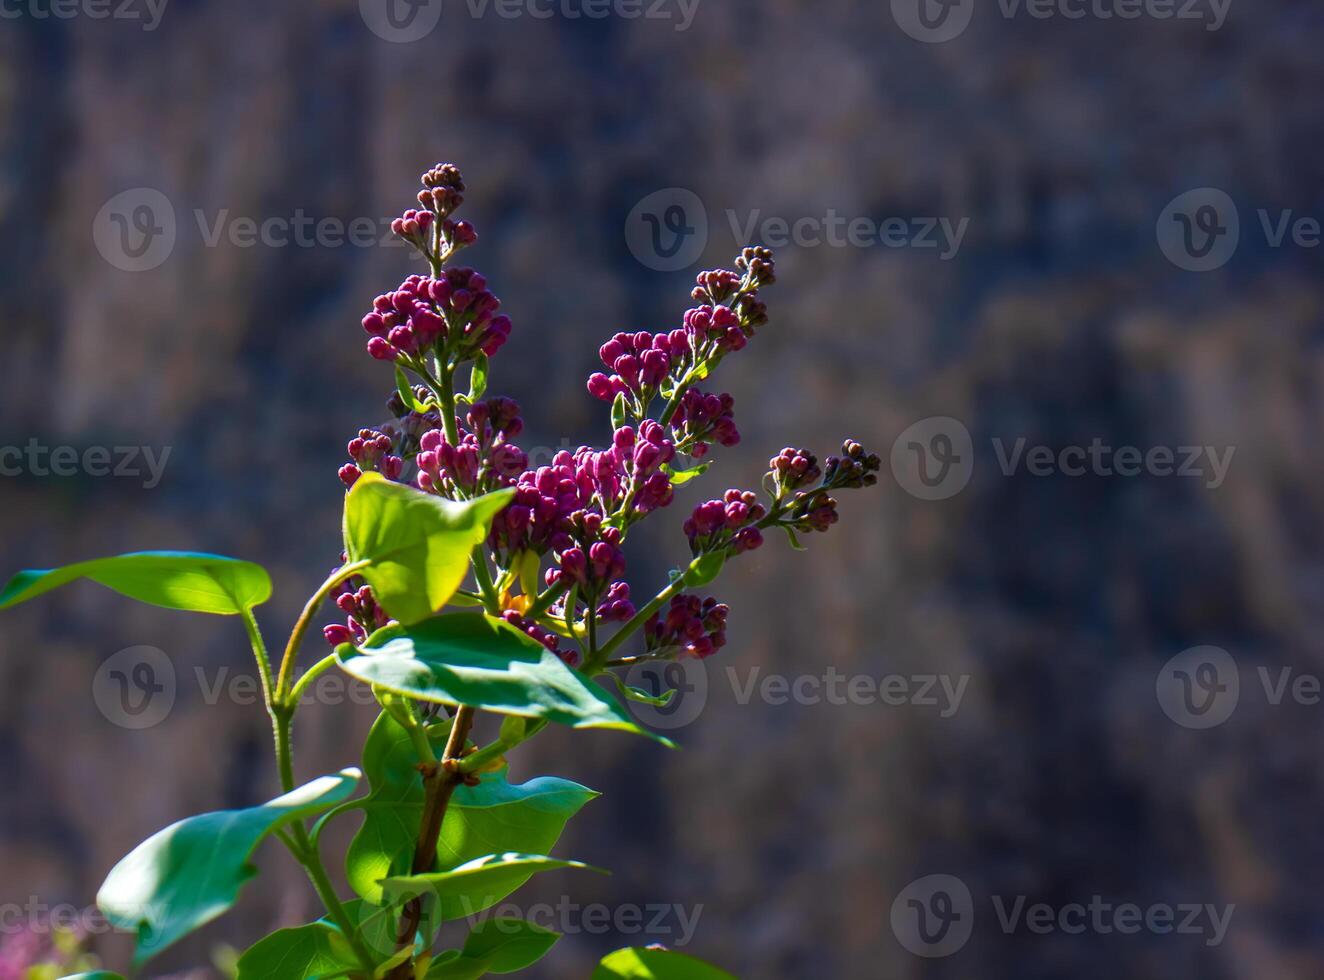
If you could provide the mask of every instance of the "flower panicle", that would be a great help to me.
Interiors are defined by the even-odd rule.
[[[772,251],[755,245],[741,250],[731,268],[700,271],[690,294],[693,304],[671,330],[617,332],[598,348],[603,369],[588,377],[588,393],[613,407],[610,445],[559,451],[545,464],[530,468],[528,456],[515,442],[525,428],[518,403],[502,397],[484,399],[489,359],[507,342],[512,325],[482,274],[449,262],[477,239],[472,225],[454,217],[467,189],[458,167],[442,163],[424,174],[417,204],[392,223],[393,231],[425,256],[431,274],[408,276],[396,290],[377,296],[362,322],[371,356],[396,365],[396,390],[387,404],[394,421],[359,433],[348,446],[350,460],[339,473],[347,487],[369,470],[448,499],[468,499],[506,487],[515,493],[492,523],[485,550],[498,569],[501,617],[573,666],[600,668],[596,630],[618,623],[642,627],[646,658],[709,657],[725,644],[726,605],[669,587],[639,615],[626,578],[625,538],[635,522],[672,504],[676,486],[702,474],[714,446],[731,447],[741,442],[732,395],[699,387],[728,355],[743,350],[769,320],[760,291],[777,280]],[[760,494],[735,488],[693,507],[682,528],[696,561],[715,555],[722,560],[760,548],[769,528],[781,528],[796,544],[796,534],[825,531],[838,520],[836,493],[877,483],[880,458],[848,438],[839,454],[821,460],[805,449],[786,448],[771,459]],[[367,585],[355,583],[336,601],[348,619],[325,628],[329,642],[358,642],[386,622]],[[472,363],[471,395],[454,394],[454,373],[463,364]],[[517,581],[526,594],[510,597]],[[688,468],[682,459],[706,462]]]

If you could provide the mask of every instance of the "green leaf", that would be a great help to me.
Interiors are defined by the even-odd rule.
[[[496,917],[477,924],[469,934],[462,950],[454,951],[434,962],[425,976],[430,980],[469,980],[489,973],[506,974],[528,968],[542,958],[560,938],[559,934],[518,918]]]
[[[213,812],[181,820],[145,840],[112,869],[97,895],[97,903],[110,922],[119,928],[137,932],[135,964],[141,964],[191,931],[225,913],[237,899],[241,886],[257,872],[247,861],[260,841],[282,825],[323,812],[351,795],[360,778],[358,770],[348,768],[333,776],[324,776],[260,806],[239,810]]]
[[[438,871],[452,868],[482,855],[517,849],[547,851],[554,846],[569,819],[598,794],[571,781],[544,776],[519,785],[510,784],[504,771],[484,774],[476,786],[457,786],[448,808],[438,840]],[[371,729],[364,747],[363,769],[373,791],[363,802],[364,822],[346,852],[346,874],[352,888],[368,902],[382,902],[381,879],[393,874],[408,874],[422,813],[424,793],[414,748],[406,730],[384,712]],[[428,734],[439,747],[446,741],[447,725],[432,726]]]
[[[362,969],[349,943],[339,929],[323,920],[309,925],[279,930],[261,940],[244,953],[238,960],[237,980],[320,980],[324,978],[343,976],[349,970]]]
[[[411,624],[429,616],[450,601],[466,575],[472,550],[486,539],[493,517],[508,503],[515,490],[511,487],[467,502],[450,501],[383,478],[379,473],[365,473],[355,482],[345,501],[345,536],[350,561],[370,560],[371,564],[360,573],[373,588],[376,599],[392,618]]]
[[[736,980],[735,976],[690,956],[664,949],[648,948],[627,948],[611,953],[601,961],[589,980]]]
[[[500,713],[541,718],[578,728],[609,728],[644,734],[670,745],[668,741],[640,727],[599,686],[587,682],[553,653],[507,623],[474,611],[438,615],[410,626],[389,627],[374,633],[361,648],[345,644],[337,649],[343,669],[354,677],[398,694],[428,701],[471,706]]]
[[[126,980],[123,976],[114,972],[98,970],[98,971],[87,972],[71,975],[61,978],[61,980]]]
[[[445,920],[463,918],[500,900],[492,895],[506,896],[535,873],[568,868],[591,870],[605,874],[604,870],[575,861],[555,859],[544,855],[509,852],[482,856],[450,870],[416,875],[388,877],[383,883],[385,899],[394,903],[402,903],[418,896],[429,896],[437,899],[441,907],[440,917]]]
[[[483,398],[488,388],[489,362],[487,355],[480,351],[475,356],[471,372],[469,398],[470,402],[475,402]]]
[[[425,413],[428,409],[426,405],[420,402],[402,367],[397,364],[395,368],[395,375],[396,389],[405,407],[420,414]]]
[[[726,556],[724,552],[719,551],[707,554],[701,557],[685,575],[686,586],[699,587],[709,584],[719,576],[726,561]]]
[[[625,393],[623,391],[618,393],[613,402],[611,409],[610,416],[613,430],[618,429],[625,425],[627,418],[627,406]]]
[[[781,525],[785,531],[792,548],[797,551],[805,551],[808,549],[802,545],[794,531],[791,527],[785,525]]]
[[[668,465],[663,465],[663,470],[668,476],[673,486],[681,486],[698,477],[703,475],[711,465],[711,461],[683,470],[677,470]]]
[[[677,691],[673,689],[665,692],[658,696],[651,695],[642,689],[628,685],[620,676],[611,671],[604,671],[600,676],[609,677],[615,684],[622,696],[628,700],[651,705],[657,707],[667,707],[676,695]]]
[[[0,592],[0,609],[13,606],[80,578],[87,578],[133,599],[171,609],[226,615],[239,614],[268,600],[273,589],[266,570],[254,563],[203,553],[161,551],[135,553],[81,562],[49,570],[25,570],[16,574]]]

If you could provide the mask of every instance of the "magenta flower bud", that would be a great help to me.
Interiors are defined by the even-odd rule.
[[[459,221],[455,225],[452,235],[452,239],[457,245],[466,246],[473,244],[476,240],[477,236],[474,228],[468,221]]]
[[[339,477],[346,487],[352,487],[361,475],[361,471],[357,465],[350,463],[342,466],[338,472]]]
[[[420,448],[426,452],[436,452],[444,442],[444,435],[441,430],[433,429],[423,434],[420,439]]]
[[[629,426],[623,426],[614,431],[612,439],[615,448],[624,452],[628,452],[632,450],[636,442],[635,430]]]
[[[667,375],[670,368],[670,361],[667,355],[661,351],[656,349],[645,352],[642,358],[642,368],[641,377],[645,384],[656,388]]]
[[[401,457],[393,455],[387,455],[382,458],[380,466],[380,471],[387,480],[397,480],[400,476],[403,470],[403,461]]]
[[[581,549],[574,547],[562,552],[560,562],[562,573],[581,585],[587,584],[587,558]]]
[[[386,361],[394,361],[400,352],[385,339],[381,337],[374,336],[368,341],[367,348],[370,355],[376,359]]]
[[[353,636],[350,631],[346,626],[339,624],[331,624],[323,628],[323,634],[327,642],[334,647],[347,643],[353,642]]]
[[[382,314],[374,311],[364,316],[362,323],[364,330],[374,336],[381,336],[385,334],[387,326]]]
[[[599,350],[600,357],[603,363],[609,368],[614,368],[615,361],[626,353],[624,345],[617,339],[614,338],[601,346]]]
[[[754,550],[761,546],[763,542],[762,532],[756,527],[747,527],[737,532],[733,539],[733,549],[736,554]]]

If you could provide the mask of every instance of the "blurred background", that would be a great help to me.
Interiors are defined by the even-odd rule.
[[[650,595],[688,551],[678,525],[693,504],[729,486],[752,486],[785,444],[833,453],[847,434],[884,456],[879,486],[842,496],[842,523],[797,555],[779,538],[732,564],[712,590],[732,606],[728,646],[683,684],[675,710],[646,717],[685,746],[676,753],[622,734],[551,731],[513,757],[512,778],[556,773],[605,792],[570,824],[557,852],[614,869],[613,878],[543,875],[511,900],[568,935],[530,977],[584,978],[605,950],[660,941],[754,978],[1310,978],[1324,974],[1322,620],[1324,616],[1324,360],[1320,250],[1324,9],[1310,0],[873,0],[390,0],[0,0],[0,574],[144,548],[208,549],[265,563],[277,590],[258,616],[275,644],[337,559],[345,440],[383,419],[392,377],[364,353],[359,317],[419,264],[385,234],[434,162],[459,163],[479,240],[464,259],[485,273],[516,325],[491,387],[523,403],[526,448],[546,452],[608,438],[607,410],[583,389],[611,332],[678,326],[695,272],[727,263],[747,241],[776,246],[779,282],[765,291],[772,321],[712,382],[734,395],[743,441],[632,541],[635,594]],[[278,784],[243,632],[237,621],[156,610],[82,584],[4,614],[0,649],[0,978],[47,954],[57,920],[86,909],[111,865],[146,835],[183,816],[266,801]],[[216,978],[230,948],[319,914],[314,894],[279,845],[269,843],[237,908],[153,962],[143,977]],[[352,691],[300,713],[295,761],[301,779],[352,765],[375,710]],[[84,948],[125,970],[130,944],[93,923]],[[147,661],[152,684],[117,691],[107,678]],[[344,819],[327,847],[342,848],[356,821]]]

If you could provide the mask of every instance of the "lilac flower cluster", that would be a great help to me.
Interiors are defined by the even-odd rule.
[[[665,614],[660,611],[649,618],[644,627],[645,650],[654,656],[673,657],[678,653],[703,659],[715,653],[726,643],[725,630],[729,607],[712,597],[702,599],[690,594],[680,594],[672,598]]]
[[[332,624],[324,627],[323,633],[329,644],[333,646],[348,642],[361,643],[373,632],[389,623],[389,617],[376,601],[371,588],[360,579],[352,578],[345,583],[334,604],[348,617],[344,624]]]
[[[451,445],[442,429],[432,429],[423,433],[419,441],[419,451],[415,459],[418,469],[416,484],[420,489],[451,498],[467,498],[513,485],[527,467],[529,456],[512,441],[524,429],[518,403],[508,398],[495,398],[470,406],[463,420],[457,419],[457,432],[463,432],[457,445]]]
[[[768,513],[755,492],[729,489],[721,499],[710,500],[696,506],[683,527],[694,555],[723,551],[732,555],[756,549],[763,543],[762,533],[757,525]]]
[[[395,440],[391,434],[372,429],[364,429],[348,443],[347,452],[353,462],[343,465],[339,471],[340,480],[350,488],[364,472],[380,471],[386,479],[397,480],[403,471],[403,460],[395,453]]]
[[[692,388],[685,391],[678,404],[677,410],[671,421],[671,429],[677,450],[697,459],[704,457],[709,449],[709,443],[715,442],[728,448],[739,444],[740,435],[734,421],[734,398],[728,394],[715,395]]]
[[[370,335],[367,351],[378,360],[401,361],[411,367],[422,364],[418,359],[431,353],[453,364],[474,359],[479,353],[492,356],[504,345],[512,329],[510,317],[495,314],[501,302],[487,287],[485,278],[470,268],[449,269],[442,279],[411,275],[394,291],[377,296],[372,309],[362,320],[363,329]]]
[[[351,462],[340,474],[347,486],[370,469],[446,498],[466,499],[511,486],[515,495],[493,522],[484,554],[475,554],[475,578],[484,607],[573,665],[595,672],[610,662],[607,655],[642,626],[645,657],[709,656],[724,645],[727,606],[683,592],[684,570],[655,598],[637,608],[626,580],[625,537],[636,522],[673,502],[676,484],[702,474],[704,467],[676,470],[677,457],[706,458],[714,447],[739,444],[733,397],[697,388],[727,355],[743,349],[769,319],[759,291],[776,280],[772,254],[762,247],[744,248],[732,268],[701,272],[691,293],[694,303],[674,329],[614,334],[598,351],[605,369],[587,379],[590,395],[612,404],[610,444],[557,453],[549,464],[530,469],[527,456],[514,441],[524,428],[518,404],[507,398],[484,399],[490,358],[505,344],[512,327],[483,276],[471,269],[445,267],[456,252],[476,240],[473,227],[452,217],[466,189],[458,170],[447,163],[424,174],[418,209],[407,210],[392,228],[427,258],[431,275],[408,277],[397,290],[378,296],[363,323],[371,356],[396,363],[396,389],[389,404],[397,423],[362,432],[350,445]],[[696,561],[728,557],[761,547],[768,527],[795,533],[824,530],[838,519],[834,491],[874,484],[880,460],[850,440],[822,464],[806,450],[787,449],[772,459],[763,486],[766,497],[737,488],[695,506],[682,526]],[[331,643],[358,641],[386,620],[366,586],[358,585],[337,600],[348,621],[325,628]],[[470,396],[456,395],[455,372],[466,362],[471,364]],[[616,623],[625,624],[604,642],[598,629]]]

